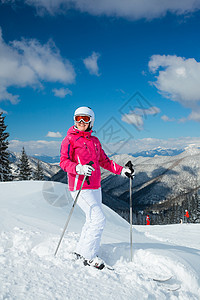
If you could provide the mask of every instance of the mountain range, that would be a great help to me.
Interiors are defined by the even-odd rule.
[[[160,156],[174,156],[179,154],[183,152],[184,150],[184,148],[179,149],[177,148],[171,148],[155,147],[157,148],[147,150],[139,151],[140,152],[129,153],[130,156],[137,157],[141,156],[146,157],[153,157],[157,155]],[[58,164],[60,160],[60,156],[56,156],[40,155],[36,154],[31,156],[46,163],[51,163]]]

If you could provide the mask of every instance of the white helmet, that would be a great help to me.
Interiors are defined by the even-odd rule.
[[[81,107],[77,108],[74,114],[74,119],[75,121],[75,116],[80,115],[86,115],[91,117],[90,128],[90,129],[92,128],[94,124],[95,116],[93,110],[91,108],[83,106],[84,107]]]

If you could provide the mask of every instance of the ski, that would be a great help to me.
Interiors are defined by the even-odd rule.
[[[105,265],[105,268],[111,271],[114,271],[115,269],[108,265]]]
[[[170,283],[170,280],[174,277],[172,276],[168,276],[170,277],[161,278],[163,277],[158,278],[154,277],[148,277],[149,280],[153,281],[158,283],[159,287],[167,291],[176,291],[182,287],[178,284],[174,283]],[[87,266],[92,267],[98,270],[105,270],[114,271],[118,273],[114,268],[104,263],[105,264],[97,268],[94,264],[93,266],[87,263],[87,261],[83,259],[84,258],[80,256],[75,253],[74,252],[75,256],[74,261],[80,260],[82,261],[84,266]]]
[[[177,284],[167,284],[160,282],[159,285],[162,289],[164,289],[168,291],[176,291],[180,289],[181,287],[181,285]]]
[[[169,276],[171,277],[163,278],[149,278],[152,279],[154,281],[162,283],[162,282],[166,282],[170,280],[170,278],[171,280],[173,276]]]
[[[161,278],[150,277],[147,279],[156,282],[158,282],[157,283],[161,289],[168,291],[172,291],[172,292],[176,291],[182,287],[180,285],[175,283],[170,283],[169,281],[174,277],[172,276],[169,277]],[[80,259],[83,258],[78,256],[76,260],[82,260],[84,266],[89,267],[87,266],[92,267],[98,270],[107,270],[116,272],[116,274],[120,274],[114,268],[106,264],[103,265],[98,268],[99,267],[95,267],[95,265],[91,265],[87,263],[87,261]]]
[[[168,291],[176,291],[182,287],[178,284],[174,284],[167,282],[169,281],[174,277],[172,276],[169,277],[163,278],[149,278],[152,280],[158,283],[159,285],[159,286]]]

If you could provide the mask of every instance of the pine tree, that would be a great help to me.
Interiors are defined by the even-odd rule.
[[[8,136],[9,138],[9,133],[5,132],[5,131],[7,127],[4,122],[5,117],[3,117],[3,113],[1,111],[0,114],[0,181],[12,181],[13,179],[10,166],[9,163],[9,153],[7,150],[9,142],[7,140]]]
[[[179,203],[177,209],[177,223],[181,223],[179,222],[183,221],[182,211],[182,207]]]
[[[30,167],[28,158],[26,153],[24,147],[23,147],[20,159],[20,161],[18,165],[19,170],[19,174],[18,179],[21,180],[31,180],[32,178],[32,172]]]
[[[197,207],[196,216],[196,220],[195,221],[200,223],[200,191],[198,191],[197,194]]]
[[[33,175],[33,179],[36,180],[44,180],[44,176],[43,169],[40,162],[39,161],[38,159],[37,168]]]

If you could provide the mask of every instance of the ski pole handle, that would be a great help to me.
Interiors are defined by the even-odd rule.
[[[90,185],[89,176],[87,176],[86,179],[88,185]],[[86,165],[88,165],[92,166],[94,163],[95,162],[91,161]]]
[[[134,172],[133,165],[131,161],[129,161],[124,165],[127,167],[131,170],[131,175],[130,173],[128,177],[130,177],[130,179],[133,179],[134,175],[133,176]]]
[[[134,172],[133,165],[131,161],[129,161],[124,165],[126,166],[133,172]]]

